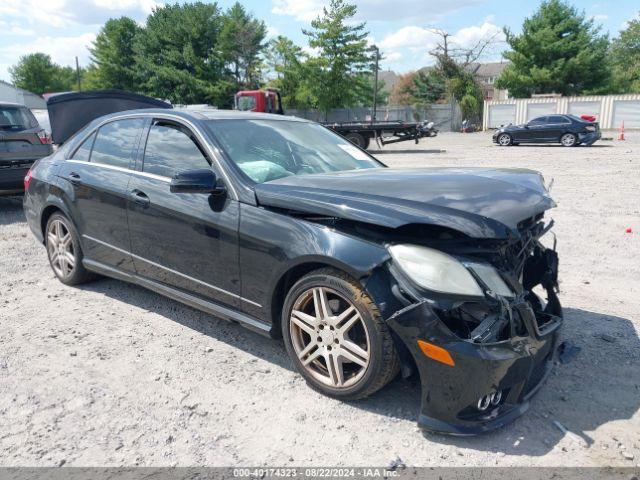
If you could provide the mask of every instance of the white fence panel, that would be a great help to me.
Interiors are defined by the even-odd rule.
[[[640,100],[615,100],[613,103],[613,128],[619,128],[623,121],[625,128],[640,128]]]
[[[587,115],[592,115],[599,119],[600,115],[601,101],[570,101],[568,105],[568,113],[576,116]]]
[[[503,123],[509,123],[498,119],[500,115],[515,111],[515,123],[523,123],[540,116],[555,114],[571,114],[579,116],[584,114],[595,115],[602,129],[618,129],[624,120],[625,128],[632,129],[640,129],[640,94],[625,94],[623,95],[611,95],[571,97],[526,98],[497,101],[484,101],[483,126],[485,130],[498,127]]]
[[[489,128],[497,128],[503,125],[506,125],[510,123],[515,123],[516,119],[516,105],[504,104],[506,105],[493,105],[489,106]]]
[[[529,121],[537,117],[548,115],[556,113],[556,103],[544,102],[546,103],[534,103],[528,104],[527,108],[527,112],[526,121]]]

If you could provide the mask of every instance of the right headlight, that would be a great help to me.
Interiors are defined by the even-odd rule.
[[[445,293],[476,296],[483,296],[483,291],[466,267],[453,257],[435,249],[414,245],[401,244],[388,247],[395,264],[414,282],[425,289]]]

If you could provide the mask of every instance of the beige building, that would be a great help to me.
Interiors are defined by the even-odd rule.
[[[472,63],[467,68],[478,80],[482,88],[485,100],[505,100],[509,98],[507,90],[501,90],[494,87],[495,82],[509,62],[492,62],[490,63]]]

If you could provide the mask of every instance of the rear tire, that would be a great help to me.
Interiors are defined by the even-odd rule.
[[[399,360],[391,334],[376,305],[358,283],[343,272],[328,267],[308,273],[290,289],[285,300],[282,317],[282,333],[287,351],[297,371],[303,376],[310,387],[325,395],[344,400],[353,400],[367,397],[386,385],[396,376],[399,370]]]
[[[345,134],[345,138],[355,145],[359,147],[359,148],[366,149],[366,141],[364,136],[358,133],[352,132],[351,132],[346,135]]]
[[[66,285],[75,285],[84,283],[95,278],[95,275],[88,271],[82,264],[83,256],[78,235],[74,225],[67,217],[60,213],[55,213],[48,219],[45,234],[45,241],[49,262],[54,273],[59,280]]]
[[[570,147],[577,146],[578,142],[577,141],[577,137],[575,134],[571,133],[566,133],[561,136],[560,141],[561,144],[566,147]]]

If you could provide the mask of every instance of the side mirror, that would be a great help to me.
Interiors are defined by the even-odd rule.
[[[172,179],[170,185],[170,191],[173,193],[197,193],[220,194],[225,192],[226,188],[222,185],[218,185],[218,181],[215,173],[209,169],[194,169],[177,173]]]

